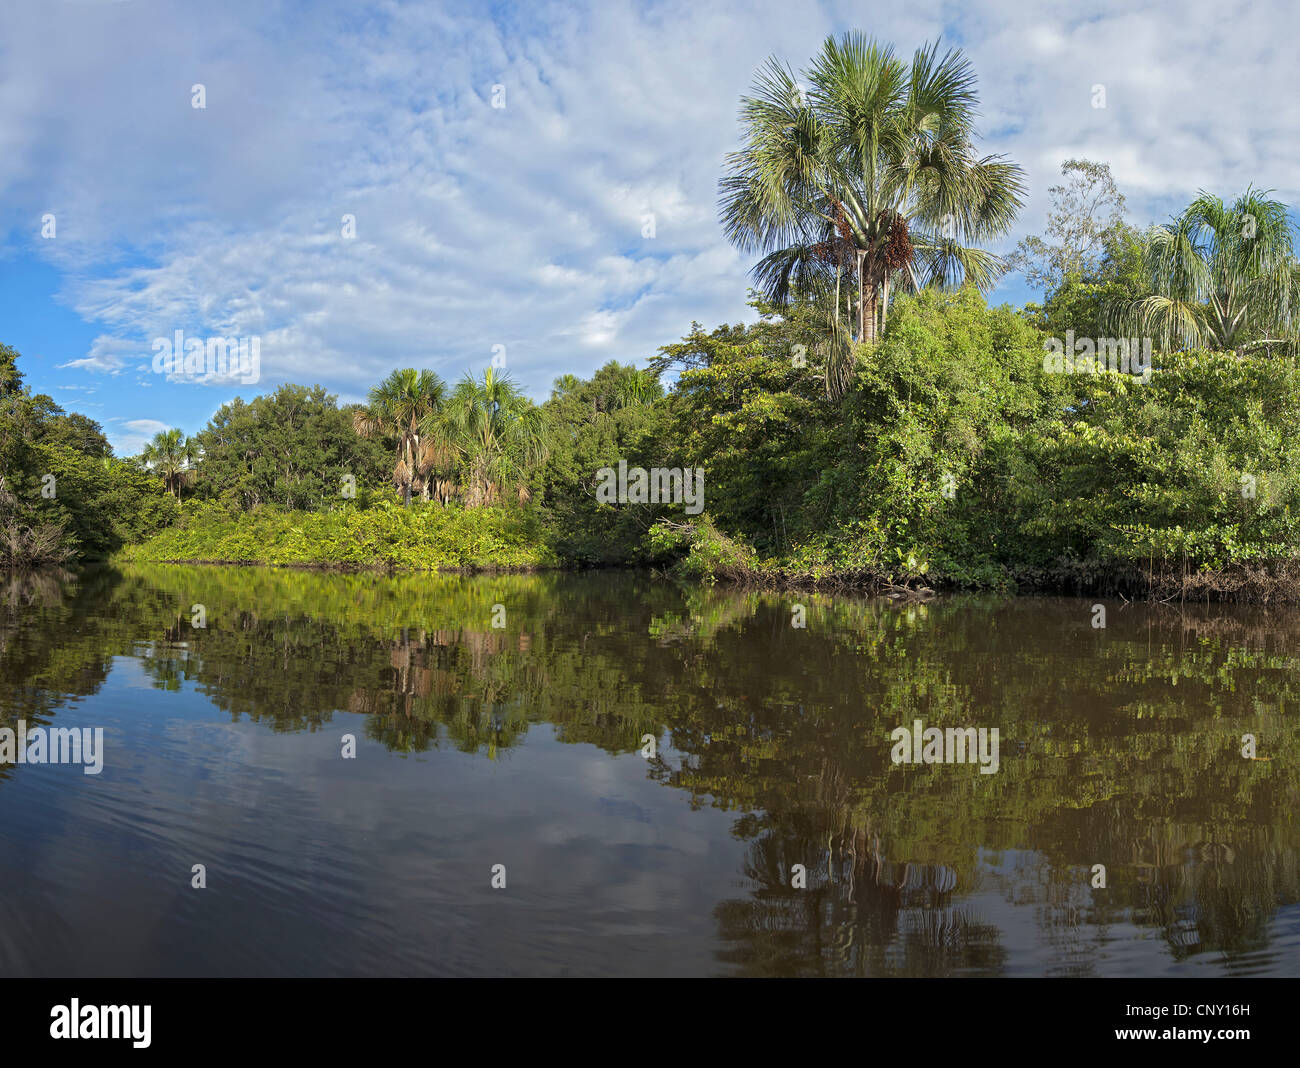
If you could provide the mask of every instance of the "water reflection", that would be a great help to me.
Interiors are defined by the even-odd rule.
[[[111,826],[145,850],[125,889],[147,898],[181,840],[201,854],[213,819],[240,821],[242,838],[219,838],[235,875],[313,907],[255,947],[221,947],[219,920],[161,892],[191,941],[247,972],[382,974],[390,972],[821,975],[1300,973],[1295,656],[1300,613],[1111,605],[1107,629],[1094,630],[1088,603],[1054,599],[954,599],[925,605],[691,589],[637,575],[385,576],[162,566],[0,576],[0,724],[119,720],[141,770],[98,793],[43,769],[0,766],[0,812],[56,797],[71,822],[112,813]],[[938,726],[999,728],[1001,770],[982,776],[975,765],[894,765],[888,731],[917,719]],[[250,733],[203,751],[137,730],[111,684],[129,668],[194,730],[224,721]],[[486,917],[478,876],[449,876],[494,850],[535,855],[528,923]],[[44,861],[40,887],[0,853],[0,884],[35,889],[76,928],[84,867],[49,856],[11,820],[4,841]],[[385,834],[352,838],[342,811],[377,806],[380,786],[355,780],[332,755],[344,730],[362,735],[382,755]],[[326,957],[303,946],[374,895],[374,869],[387,871],[396,911]],[[0,971],[37,972],[51,934],[27,923],[28,937],[0,938]],[[219,817],[198,808],[183,826],[168,815],[198,779],[221,784]],[[306,872],[268,854],[295,834],[331,860]],[[143,974],[185,974],[192,961],[159,947],[133,960]],[[306,792],[339,810],[328,822],[296,795]],[[791,627],[792,602],[807,605],[807,628]],[[505,789],[514,790],[509,828],[499,822]],[[1240,755],[1246,733],[1257,737],[1259,760]],[[254,809],[277,822],[274,832],[245,817]],[[327,732],[307,764],[303,739]],[[205,606],[206,628],[191,625],[193,605]],[[506,627],[492,626],[495,604],[506,605]],[[231,907],[258,909],[252,889]],[[257,741],[268,730],[288,748]]]

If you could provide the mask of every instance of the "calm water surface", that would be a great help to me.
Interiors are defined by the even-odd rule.
[[[159,566],[0,577],[0,726],[102,727],[106,762],[96,777],[73,765],[0,765],[0,975],[858,975],[1300,975],[1299,613],[1110,605],[1106,629],[1093,629],[1090,601],[952,599],[922,607],[859,599],[692,589],[632,574],[506,577],[331,575],[277,570]],[[927,725],[999,728],[1001,766],[893,764],[889,732],[918,718]],[[1260,760],[1241,757],[1245,733],[1256,735]],[[191,888],[193,865],[205,865],[207,888]],[[806,605],[806,628],[791,626],[794,604]],[[493,865],[505,865],[506,888],[491,887]],[[1092,887],[1095,864],[1106,865],[1106,888]],[[346,734],[356,737],[356,759],[341,757]],[[194,604],[205,606],[206,628],[191,625]],[[795,864],[806,867],[806,888],[793,887]]]

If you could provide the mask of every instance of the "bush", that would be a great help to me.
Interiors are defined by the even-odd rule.
[[[457,505],[415,504],[408,508],[384,502],[366,511],[349,504],[330,512],[287,512],[262,510],[236,518],[223,514],[219,506],[199,506],[187,512],[184,522],[123,553],[124,559],[144,561],[185,561],[304,565],[308,564],[415,569],[488,567],[523,568],[552,566],[557,561],[544,544],[542,523],[534,510],[521,508],[466,509]]]
[[[1148,384],[1113,374],[1082,377],[1088,391],[1080,403],[1024,443],[1028,477],[1017,485],[1016,503],[1036,561],[1060,565],[1080,559],[1119,569],[1207,571],[1296,557],[1300,542],[1300,444],[1292,432],[1300,416],[1300,370],[1293,359],[1241,358],[1229,353],[1188,352],[1162,355]]]

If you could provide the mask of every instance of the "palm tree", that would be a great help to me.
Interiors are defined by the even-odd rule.
[[[663,394],[656,375],[648,370],[639,370],[633,365],[623,365],[612,360],[592,381],[598,388],[593,400],[593,415],[597,418],[607,418],[617,410],[650,404]]]
[[[396,441],[396,460],[393,477],[394,483],[403,493],[405,505],[410,506],[413,490],[418,490],[422,500],[429,501],[431,480],[443,504],[451,493],[450,485],[445,476],[451,455],[442,431],[440,416],[446,393],[443,381],[430,370],[397,369],[369,392],[369,406],[354,411],[353,421],[356,432],[364,438],[378,437]]]
[[[624,366],[621,371],[615,390],[612,407],[616,409],[650,404],[661,396],[662,392],[656,376],[648,370],[637,369],[633,366]]]
[[[856,291],[856,340],[871,342],[883,330],[891,287],[913,290],[929,284],[953,285],[966,280],[987,289],[1006,268],[997,256],[966,244],[1006,234],[1021,204],[1024,187],[1022,168],[1000,156],[977,157],[973,143],[977,99],[973,71],[958,49],[939,54],[937,43],[917,50],[909,66],[891,50],[856,32],[829,38],[805,75],[809,88],[805,91],[789,68],[772,57],[756,77],[752,96],[741,99],[744,148],[729,155],[720,187],[720,210],[725,234],[741,251],[766,253],[753,272],[768,300],[785,307],[792,296],[817,296],[831,307],[832,350],[845,355],[847,330],[840,323],[841,299],[850,308]]]
[[[145,445],[140,457],[145,466],[161,476],[169,492],[179,500],[181,485],[193,479],[193,467],[199,456],[198,444],[194,439],[187,439],[180,429],[172,428],[157,433],[151,442]]]
[[[497,503],[507,490],[514,490],[521,503],[528,499],[526,477],[529,468],[539,462],[545,455],[543,413],[507,378],[488,367],[481,380],[468,375],[455,387],[446,405],[444,419],[450,441],[458,454],[467,473],[466,504],[471,508]]]
[[[560,398],[574,393],[583,386],[582,380],[572,373],[567,373],[556,378],[553,383],[552,398]]]
[[[1241,353],[1256,346],[1294,348],[1300,332],[1300,268],[1293,255],[1292,233],[1285,205],[1267,198],[1267,192],[1249,188],[1230,205],[1204,191],[1171,223],[1157,226],[1144,235],[1141,268],[1149,294],[1106,309],[1112,331],[1148,335],[1165,348],[1202,347]]]

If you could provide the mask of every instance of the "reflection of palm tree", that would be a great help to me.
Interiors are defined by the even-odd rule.
[[[913,975],[946,974],[957,968],[997,972],[1005,955],[996,925],[976,918],[967,907],[956,905],[950,895],[957,882],[957,872],[947,865],[915,862],[889,864],[879,839],[841,812],[826,820],[827,812],[766,813],[767,827],[749,845],[744,873],[755,883],[749,896],[725,901],[714,911],[727,949],[722,956],[751,975],[865,975],[891,973]],[[790,886],[790,865],[796,861],[807,866],[807,889]],[[834,828],[828,837],[824,828],[827,822]]]

